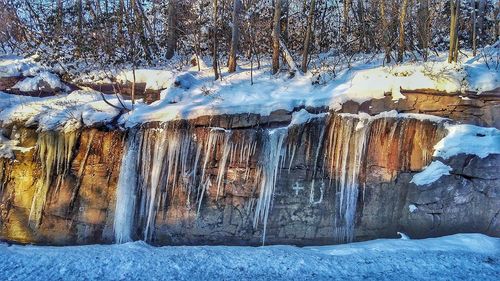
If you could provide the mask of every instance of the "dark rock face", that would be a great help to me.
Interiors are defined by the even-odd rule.
[[[500,230],[499,214],[500,210],[500,155],[491,155],[483,159],[468,155],[460,155],[441,161],[453,168],[450,174],[427,186],[418,186],[410,182],[413,176],[433,160],[433,146],[447,133],[442,124],[427,120],[391,117],[377,118],[335,113],[311,120],[307,123],[287,127],[291,117],[288,112],[275,112],[270,118],[251,115],[215,116],[164,124],[150,123],[126,132],[88,129],[72,133],[38,133],[31,129],[9,129],[11,135],[19,134],[20,146],[37,147],[26,153],[16,153],[16,161],[0,158],[0,238],[26,243],[61,244],[112,243],[119,237],[142,239],[154,244],[208,244],[259,245],[265,239],[266,244],[318,245],[395,236],[398,230],[417,238],[464,232],[480,232],[498,237]],[[132,163],[134,168],[124,169],[122,163]],[[137,153],[125,154],[135,148]]]

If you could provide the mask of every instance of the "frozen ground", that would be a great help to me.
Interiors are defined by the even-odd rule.
[[[240,247],[215,246],[167,247],[156,248],[141,242],[137,242],[118,245],[101,245],[60,247],[10,246],[0,243],[0,280],[349,280],[500,280],[500,239],[477,234],[460,234],[451,236],[419,240],[385,239],[341,245],[299,248],[291,246]]]

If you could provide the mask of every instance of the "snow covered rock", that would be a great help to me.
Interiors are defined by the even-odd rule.
[[[32,92],[39,91],[52,92],[69,91],[69,87],[64,84],[56,74],[51,73],[47,71],[39,72],[35,77],[27,77],[15,84],[12,88],[16,89],[22,92]]]

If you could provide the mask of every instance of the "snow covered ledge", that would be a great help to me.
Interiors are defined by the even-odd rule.
[[[462,154],[466,156],[475,156],[483,159],[490,155],[496,154],[500,156],[500,130],[493,128],[487,128],[463,124],[446,124],[446,128],[448,132],[447,136],[437,143],[434,147],[435,151],[433,156],[436,158],[432,163],[421,172],[415,175],[411,182],[419,186],[428,185],[438,180],[443,176],[453,174],[453,168],[443,163],[455,156]]]

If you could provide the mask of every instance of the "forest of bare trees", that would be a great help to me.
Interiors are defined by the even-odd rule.
[[[286,69],[293,75],[298,71],[307,72],[311,62],[325,54],[341,56],[347,61],[355,54],[362,53],[373,54],[384,53],[386,62],[410,60],[426,60],[429,54],[449,50],[449,62],[456,61],[461,49],[471,49],[476,53],[478,48],[494,43],[498,38],[500,30],[499,17],[500,3],[493,0],[306,0],[32,0],[0,0],[0,16],[3,22],[0,28],[0,50],[6,53],[37,54],[54,65],[59,64],[68,68],[101,65],[158,65],[175,57],[188,62],[193,56],[200,57],[211,56],[216,80],[222,66],[228,66],[228,72],[235,72],[239,60],[252,60],[258,67],[262,58],[272,58],[272,74]]]

